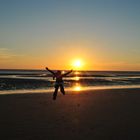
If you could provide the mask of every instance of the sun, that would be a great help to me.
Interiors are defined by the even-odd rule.
[[[77,60],[74,62],[74,66],[77,67],[81,67],[81,61],[80,60]]]
[[[74,60],[72,65],[74,69],[81,69],[83,65],[83,61],[79,59],[75,60]]]

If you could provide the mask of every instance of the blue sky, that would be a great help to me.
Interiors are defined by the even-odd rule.
[[[42,68],[45,64],[55,69],[65,69],[70,68],[69,64],[70,59],[79,58],[87,62],[86,69],[98,70],[140,70],[140,30],[140,0],[0,0],[0,62],[1,68]]]

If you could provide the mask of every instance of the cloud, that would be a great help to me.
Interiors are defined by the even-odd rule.
[[[17,57],[20,56],[16,54],[11,51],[11,49],[5,48],[0,48],[0,62],[11,61]]]

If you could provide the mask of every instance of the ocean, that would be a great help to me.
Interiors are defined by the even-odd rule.
[[[71,90],[78,91],[86,89],[91,89],[118,88],[132,88],[130,87],[136,88],[140,88],[140,71],[74,71],[66,77],[64,79],[65,90]],[[53,91],[54,88],[54,84],[55,80],[53,80],[51,73],[45,70],[0,70],[0,94],[21,93],[38,92],[42,92]],[[64,69],[63,73],[67,72]]]

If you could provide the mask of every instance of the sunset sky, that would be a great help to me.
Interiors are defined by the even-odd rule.
[[[81,70],[140,70],[140,0],[0,0],[0,69],[42,69],[46,66],[52,69],[70,69],[74,68],[74,61],[81,60]]]

